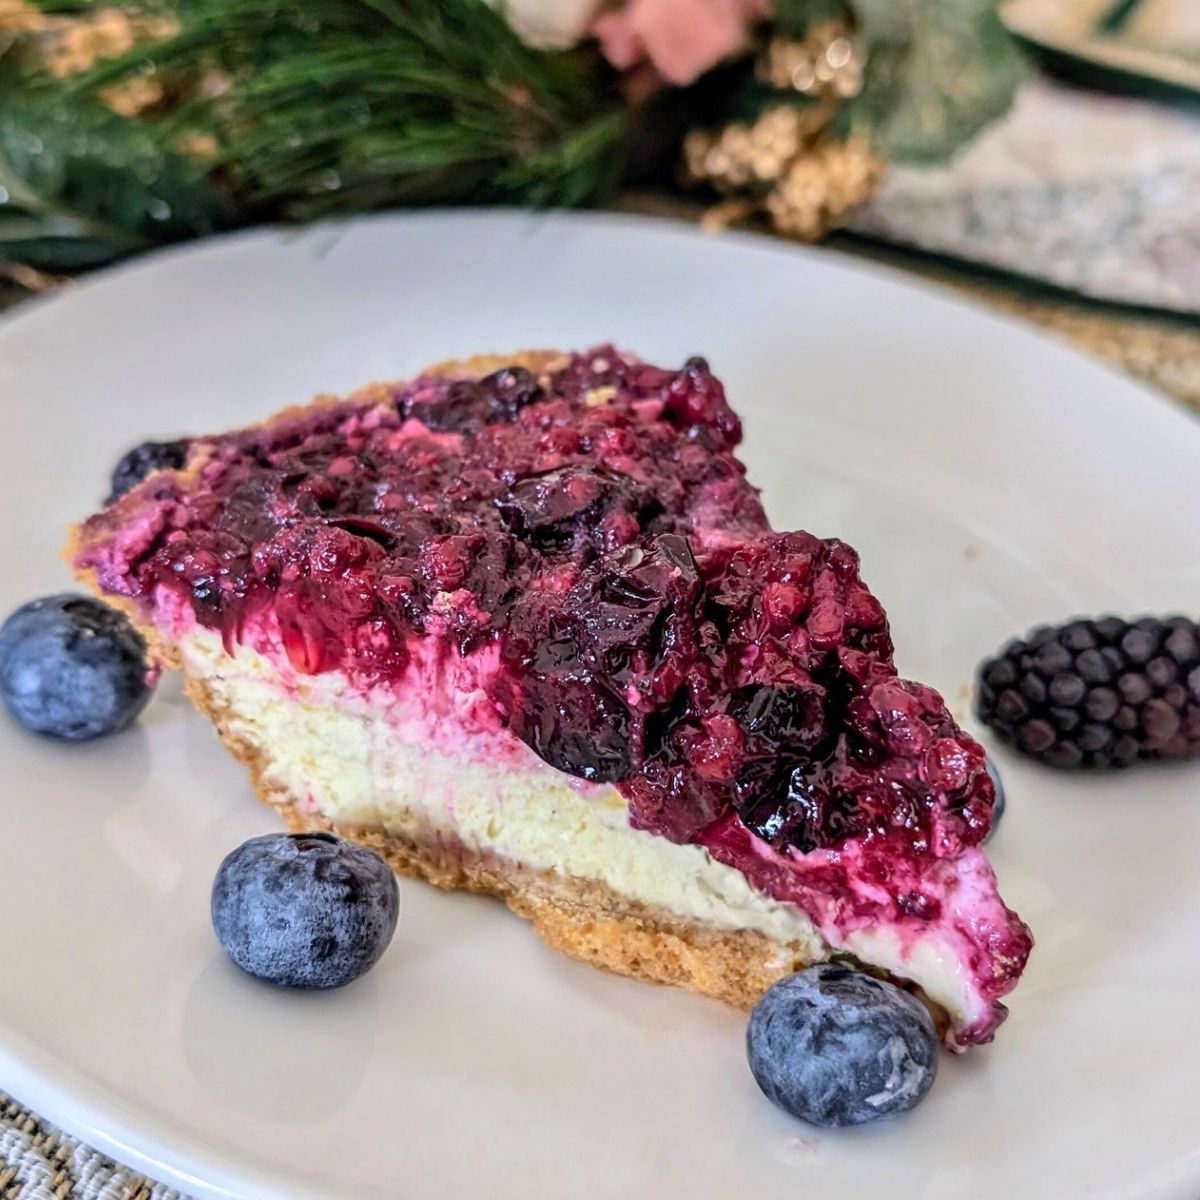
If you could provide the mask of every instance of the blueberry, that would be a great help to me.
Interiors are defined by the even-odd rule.
[[[530,675],[523,680],[522,703],[511,710],[511,729],[542,759],[560,771],[591,782],[614,782],[627,778],[634,769],[634,748],[630,709],[619,696],[599,682],[553,675],[543,676]]]
[[[995,798],[992,813],[992,824],[984,840],[985,845],[994,836],[1006,809],[1006,797],[1005,790],[1000,773],[989,757],[986,761],[986,769],[995,787]]]
[[[90,598],[72,593],[36,599],[16,610],[0,627],[0,694],[18,722],[35,732],[75,742],[119,731],[132,723],[147,703],[154,686],[148,679],[145,642],[122,614]]]
[[[815,1125],[834,1128],[862,1124],[908,1111],[922,1099],[932,1084],[937,1070],[937,1037],[929,1013],[917,999],[893,985],[834,962],[806,969],[771,986],[753,1010],[746,1035],[750,1068],[763,1093],[780,1108]]]
[[[320,989],[341,987],[365,973],[378,961],[393,937],[399,913],[399,894],[395,876],[379,854],[325,833],[267,834],[247,841],[224,858],[214,881],[211,900],[212,924],[222,947],[234,963],[248,973],[281,986]]]
[[[179,469],[185,465],[189,444],[185,439],[166,442],[149,441],[136,446],[125,454],[114,469],[111,481],[111,491],[106,503],[111,504],[154,471],[164,469]]]

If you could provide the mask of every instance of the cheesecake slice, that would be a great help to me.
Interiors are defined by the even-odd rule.
[[[677,985],[747,1007],[778,977],[838,954],[909,985],[932,1005],[953,1048],[990,1040],[1032,946],[1028,929],[1002,901],[980,845],[991,824],[994,795],[981,746],[957,727],[935,690],[897,677],[885,611],[860,579],[857,554],[841,541],[772,530],[736,456],[741,425],[703,359],[666,371],[606,347],[583,354],[529,353],[437,366],[408,384],[374,386],[343,400],[323,399],[243,431],[189,440],[184,466],[155,472],[76,529],[70,552],[80,578],[135,620],[160,660],[183,670],[189,694],[251,773],[257,791],[295,830],[330,829],[379,849],[399,872],[501,897],[554,948],[616,972]]]

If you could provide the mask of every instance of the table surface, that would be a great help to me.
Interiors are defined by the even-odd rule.
[[[1200,414],[1200,321],[1125,312],[1063,298],[1034,297],[998,282],[985,282],[947,266],[908,261],[908,269],[1014,317],[1026,320],[1170,395]],[[12,1098],[0,1093],[0,1200],[185,1200],[181,1194],[134,1174],[43,1121]],[[0,311],[9,310],[36,292],[71,287],[69,282],[23,276],[23,283],[0,276]],[[619,205],[625,210],[695,219],[696,207],[651,197],[629,197]],[[858,246],[839,245],[837,251],[898,261],[894,255]]]

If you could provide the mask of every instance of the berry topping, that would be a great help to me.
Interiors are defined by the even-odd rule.
[[[16,610],[0,627],[0,693],[14,717],[31,731],[66,740],[84,740],[119,731],[132,723],[145,706],[154,688],[146,660],[146,644],[122,614],[88,597],[66,594],[37,599]]]
[[[211,913],[214,930],[228,957],[245,972],[281,986],[316,989],[338,988],[361,976],[379,960],[392,939],[398,919],[399,895],[396,879],[385,861],[374,851],[320,832],[296,834],[271,834],[250,839],[228,855],[219,868],[212,888]]]
[[[694,357],[687,360],[682,370],[666,386],[666,410],[677,423],[688,429],[711,429],[725,445],[736,445],[741,439],[741,422],[728,405],[723,386],[712,374],[706,359]]]
[[[891,984],[838,963],[824,963],[789,977],[772,986],[753,1009],[747,1032],[747,1050],[751,1072],[765,1095],[781,1109],[814,1125],[834,1128],[859,1125],[908,1112],[925,1097],[937,1074],[937,1037],[928,1010],[910,994]]]
[[[431,430],[441,432],[459,432],[476,431],[480,426],[513,421],[523,408],[542,399],[544,395],[534,376],[523,367],[509,367],[479,380],[438,380],[404,393],[399,399],[399,407],[404,416],[419,421]]]
[[[514,609],[501,656],[509,671],[499,677],[495,697],[515,733],[553,766],[592,781],[623,781],[660,746],[665,730],[660,721],[647,724],[646,712],[669,703],[682,684],[689,631],[701,586],[696,565],[685,539],[670,533],[641,546],[630,546],[599,559],[567,592],[541,591]]]
[[[185,439],[165,442],[146,442],[132,449],[122,458],[114,469],[111,481],[111,491],[106,503],[111,504],[144,479],[152,472],[167,469],[179,469],[185,465],[189,444]]]
[[[578,560],[634,540],[659,508],[644,488],[628,477],[582,465],[574,465],[520,478],[495,501],[504,528],[541,551],[572,550]]]
[[[980,666],[977,710],[982,720],[1028,755],[1058,767],[1124,767],[1140,760],[1172,759],[1200,755],[1200,626],[1188,617],[1177,616],[1161,619],[1150,617],[1131,622],[1111,616],[1098,620],[1076,619],[1056,628],[1038,627],[1024,639],[1014,640]]]

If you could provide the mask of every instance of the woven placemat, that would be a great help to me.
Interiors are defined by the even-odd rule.
[[[1164,317],[1105,311],[1067,299],[1032,298],[1002,284],[966,279],[951,269],[910,263],[915,272],[953,288],[968,297],[1033,324],[1171,396],[1200,414],[1200,327]],[[55,1128],[0,1092],[0,1200],[187,1200],[182,1194],[141,1177]],[[696,219],[696,206],[637,196],[619,205],[625,210]],[[0,310],[32,293],[17,284],[0,282]]]
[[[4,1094],[0,1092],[0,1200],[186,1200],[181,1194],[160,1184],[150,1182],[58,1130]]]

